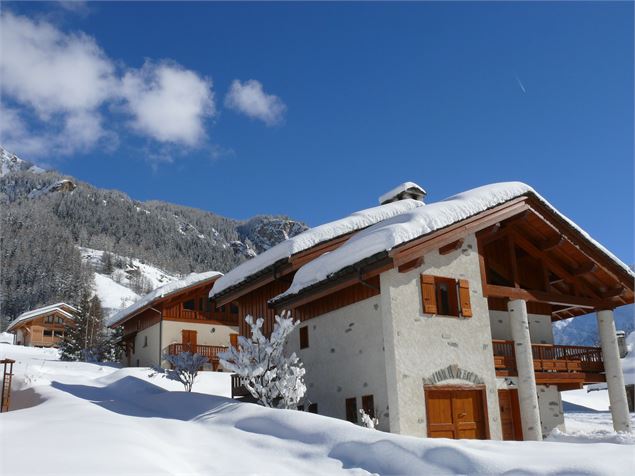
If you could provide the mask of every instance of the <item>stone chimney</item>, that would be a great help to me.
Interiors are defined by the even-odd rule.
[[[619,353],[620,358],[624,358],[627,354],[628,352],[626,344],[625,336],[625,332],[623,331],[617,331],[616,334]]]
[[[396,201],[406,199],[411,199],[418,200],[423,202],[423,200],[427,194],[425,190],[414,182],[406,182],[399,185],[381,196],[379,200],[380,205],[382,205]]]

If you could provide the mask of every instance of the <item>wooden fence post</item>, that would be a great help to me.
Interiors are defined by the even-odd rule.
[[[0,412],[6,412],[9,410],[10,400],[12,373],[13,365],[16,361],[9,359],[0,360],[0,363],[3,364],[3,376],[1,392],[0,407]]]

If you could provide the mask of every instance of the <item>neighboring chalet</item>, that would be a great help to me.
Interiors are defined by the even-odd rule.
[[[212,285],[223,274],[213,271],[204,273],[193,273],[181,280],[169,283],[149,293],[130,306],[118,312],[109,319],[109,328],[123,327],[123,339],[125,346],[123,364],[130,366],[164,366],[169,365],[161,358],[166,354],[176,354],[186,351],[200,354],[209,358],[209,365],[206,369],[217,370],[218,366],[217,354],[225,350],[238,335],[238,310],[233,304],[215,308],[211,303],[208,296]]]
[[[56,347],[64,336],[64,330],[66,325],[72,324],[74,320],[74,316],[78,311],[76,308],[63,302],[60,302],[23,313],[9,324],[7,331],[15,334],[15,344],[34,347]]]
[[[219,305],[238,304],[241,335],[249,333],[242,319],[249,314],[265,318],[264,330],[271,333],[274,315],[286,309],[303,322],[288,343],[288,350],[297,352],[306,369],[306,403],[312,412],[357,422],[360,407],[379,418],[379,429],[414,436],[458,438],[540,440],[555,428],[565,428],[560,391],[581,388],[583,384],[607,381],[615,430],[631,430],[613,320],[613,308],[634,302],[634,273],[527,185],[513,182],[483,186],[432,204],[423,204],[424,190],[410,182],[402,185],[380,198],[381,205],[306,231],[242,264],[216,282],[209,296]],[[596,311],[602,348],[554,345],[553,321],[573,318]]]

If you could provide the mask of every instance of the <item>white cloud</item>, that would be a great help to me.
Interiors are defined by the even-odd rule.
[[[262,84],[259,81],[251,79],[242,83],[238,80],[234,80],[231,85],[230,89],[225,98],[225,106],[229,108],[242,113],[252,118],[261,120],[266,124],[271,126],[281,122],[287,107],[279,97],[264,92]]]
[[[174,142],[192,146],[198,145],[205,136],[204,119],[215,114],[214,97],[211,80],[201,77],[194,72],[173,64],[147,62],[141,69],[127,72],[122,81],[122,93],[128,103],[127,108],[134,118],[133,123],[135,129],[161,142]]]
[[[123,111],[131,116],[134,131],[165,144],[173,144],[193,146],[201,145],[206,137],[205,119],[215,114],[214,97],[211,81],[174,63],[147,63],[139,70],[128,69],[122,77],[114,63],[98,45],[95,39],[83,33],[66,33],[47,21],[32,19],[5,11],[0,17],[0,86],[3,97],[3,124],[0,131],[0,139],[8,149],[32,158],[53,154],[66,155],[100,146],[111,148],[118,143],[117,135],[111,129],[116,128],[115,116]],[[106,106],[122,106],[111,108],[108,117],[102,113]]]
[[[0,62],[0,72],[3,92],[18,101],[33,108],[42,119],[46,119],[55,113],[61,113],[93,110],[101,105],[105,100],[113,95],[117,85],[113,64],[98,46],[93,39],[83,34],[64,34],[49,23],[33,21],[27,18],[16,16],[11,13],[3,13],[0,17],[0,37],[2,41],[2,51]]]
[[[49,161],[57,156],[89,151],[98,143],[105,149],[114,149],[118,144],[118,135],[112,132],[106,131],[102,128],[100,116],[96,114],[80,112],[67,115],[64,120],[55,122],[49,121],[43,130],[34,131],[29,128],[18,109],[2,106],[0,110],[0,144],[8,150],[17,152],[27,158],[46,157]]]

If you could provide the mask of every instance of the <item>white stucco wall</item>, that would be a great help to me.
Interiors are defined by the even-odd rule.
[[[193,330],[197,332],[197,345],[229,346],[230,342],[230,334],[238,334],[238,326],[230,326],[219,324],[182,322],[174,321],[162,321],[162,354],[167,352],[169,344],[182,342],[182,330]],[[162,365],[167,365],[167,362],[162,362]]]
[[[564,413],[560,393],[556,385],[537,385],[539,409],[543,436],[546,438],[555,427],[564,432],[565,430]]]
[[[490,323],[487,301],[482,294],[479,261],[475,236],[472,234],[466,238],[461,249],[444,256],[439,255],[437,251],[426,254],[424,265],[406,273],[400,273],[395,269],[381,274],[381,302],[386,353],[387,381],[391,431],[414,436],[426,436],[427,427],[424,391],[424,380],[429,378],[436,372],[454,364],[464,371],[473,373],[486,387],[485,395],[487,400],[490,438],[501,439],[500,415],[495,373],[493,362]],[[421,273],[469,280],[473,317],[468,319],[427,315],[423,313],[420,283]],[[470,385],[467,381],[455,379],[439,382],[444,385],[453,384]]]
[[[346,419],[345,399],[356,397],[358,410],[362,408],[361,396],[373,395],[376,413],[379,419],[378,429],[388,431],[388,415],[380,297],[376,296],[303,322],[300,327],[309,326],[309,348],[299,349],[299,327],[288,338],[287,351],[296,353],[304,364],[306,370],[305,381],[307,388],[305,403],[318,403],[318,414]]]
[[[563,406],[560,393],[556,385],[537,385],[538,406],[540,415],[542,434],[545,439],[553,429],[557,428],[562,431],[565,431],[565,426]],[[497,384],[500,389],[518,389],[518,378],[514,376],[511,377],[497,378]]]
[[[553,344],[554,341],[551,317],[547,315],[532,314],[528,314],[529,327],[531,342],[538,344]],[[510,340],[512,339],[508,312],[504,311],[489,310],[492,337],[493,339]]]
[[[155,366],[159,364],[159,343],[160,323],[155,324],[138,332],[135,337],[134,351],[131,355],[130,360],[130,366],[143,366],[141,367]],[[147,336],[147,346],[144,344]],[[126,360],[125,355],[123,360]]]

